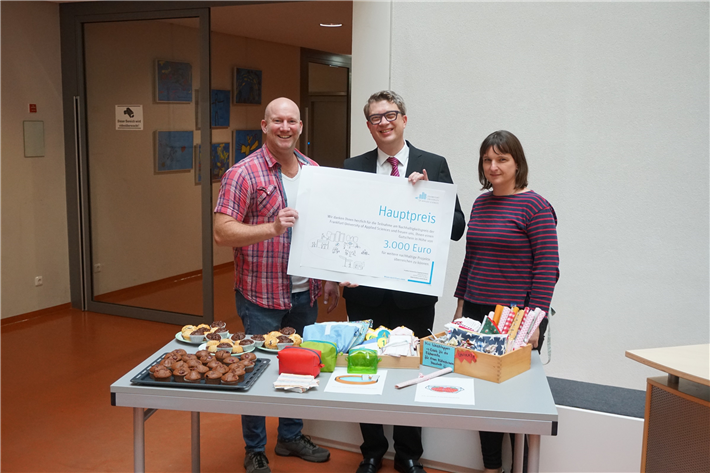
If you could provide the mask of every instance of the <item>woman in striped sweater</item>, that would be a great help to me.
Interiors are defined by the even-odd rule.
[[[498,305],[539,308],[549,313],[550,303],[559,274],[558,246],[556,229],[557,217],[548,200],[526,187],[528,169],[523,149],[518,139],[510,132],[502,130],[490,134],[481,145],[478,167],[479,179],[485,190],[493,190],[479,195],[473,206],[468,226],[465,258],[455,293],[458,303],[454,319],[464,316],[480,321]],[[480,432],[484,463],[486,473],[500,472],[503,433]],[[530,339],[534,348],[541,349],[547,322],[546,318]]]

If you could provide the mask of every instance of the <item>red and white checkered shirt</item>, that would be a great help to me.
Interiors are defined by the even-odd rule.
[[[225,214],[242,223],[254,225],[273,222],[279,211],[287,206],[286,198],[281,177],[281,166],[273,157],[265,144],[264,146],[228,169],[223,176],[216,206],[214,212]],[[248,300],[262,307],[281,310],[291,308],[291,282],[287,272],[292,230],[290,227],[284,234],[271,239],[243,247],[233,248],[235,267],[235,288]],[[321,293],[322,288],[319,280],[309,279],[311,306]],[[308,165],[318,166],[317,163],[296,150],[295,154],[301,166]]]

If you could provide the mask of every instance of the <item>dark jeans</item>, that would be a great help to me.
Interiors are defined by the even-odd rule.
[[[294,328],[301,336],[305,326],[316,322],[318,313],[317,305],[310,306],[310,292],[306,291],[292,294],[292,309],[286,310],[266,309],[249,301],[237,290],[235,293],[237,313],[242,320],[247,334],[263,334],[289,326]],[[242,415],[242,428],[246,452],[264,452],[267,441],[266,434],[265,417]],[[279,418],[278,434],[279,440],[288,441],[300,437],[303,424],[302,419]]]
[[[371,307],[346,300],[348,319],[352,321],[369,319],[373,319],[373,329],[382,325],[392,329],[402,325],[411,329],[418,338],[426,337],[433,325],[435,310],[433,305],[410,309],[402,309],[396,306],[389,291],[379,307]],[[424,452],[421,440],[421,427],[405,426],[393,426],[393,438],[397,461],[418,460]],[[389,445],[384,433],[383,426],[379,424],[360,424],[363,441],[360,448],[364,458],[370,458],[381,459],[387,451]]]
[[[498,432],[487,432],[481,431],[479,433],[482,451],[482,455],[485,468],[490,469],[497,469],[502,467],[502,447],[503,439],[505,434]],[[480,322],[489,313],[495,310],[495,305],[491,305],[477,304],[464,301],[462,316],[474,319]],[[537,351],[540,352],[544,339],[544,335],[548,322],[547,318],[540,323],[540,334]],[[526,438],[525,442],[523,466],[523,471],[527,472],[527,465],[528,447]],[[515,442],[513,434],[509,434],[514,456],[515,450]]]

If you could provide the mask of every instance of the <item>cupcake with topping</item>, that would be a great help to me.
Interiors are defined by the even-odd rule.
[[[278,331],[283,335],[284,335],[288,336],[293,334],[297,332],[296,331],[295,328],[291,327],[285,327],[283,328],[282,328]]]
[[[265,340],[265,336],[263,335],[258,334],[254,335],[250,335],[250,339],[253,340],[256,347],[260,347],[263,346]]]
[[[235,342],[237,342],[244,339],[246,336],[244,332],[237,332],[231,336],[231,340]]]

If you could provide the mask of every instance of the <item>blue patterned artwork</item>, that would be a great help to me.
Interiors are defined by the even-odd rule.
[[[155,168],[155,172],[170,172],[189,171],[192,167],[193,131],[157,131],[157,144]]]
[[[187,63],[163,60],[156,60],[156,101],[167,103],[191,103],[192,99],[192,85],[191,64]]]
[[[234,68],[234,103],[239,104],[261,104],[261,99],[262,71],[252,69]]]
[[[234,153],[234,164],[235,164],[258,149],[262,143],[262,129],[256,130],[234,130],[234,144],[235,148]]]
[[[229,127],[230,121],[230,90],[211,90],[211,126],[216,128]]]
[[[219,182],[226,171],[230,166],[230,143],[212,143],[211,148],[211,166],[212,182]],[[201,169],[199,156],[201,151],[201,145],[199,144],[195,146],[195,167],[196,171],[195,176],[195,184],[199,184],[201,181]]]

